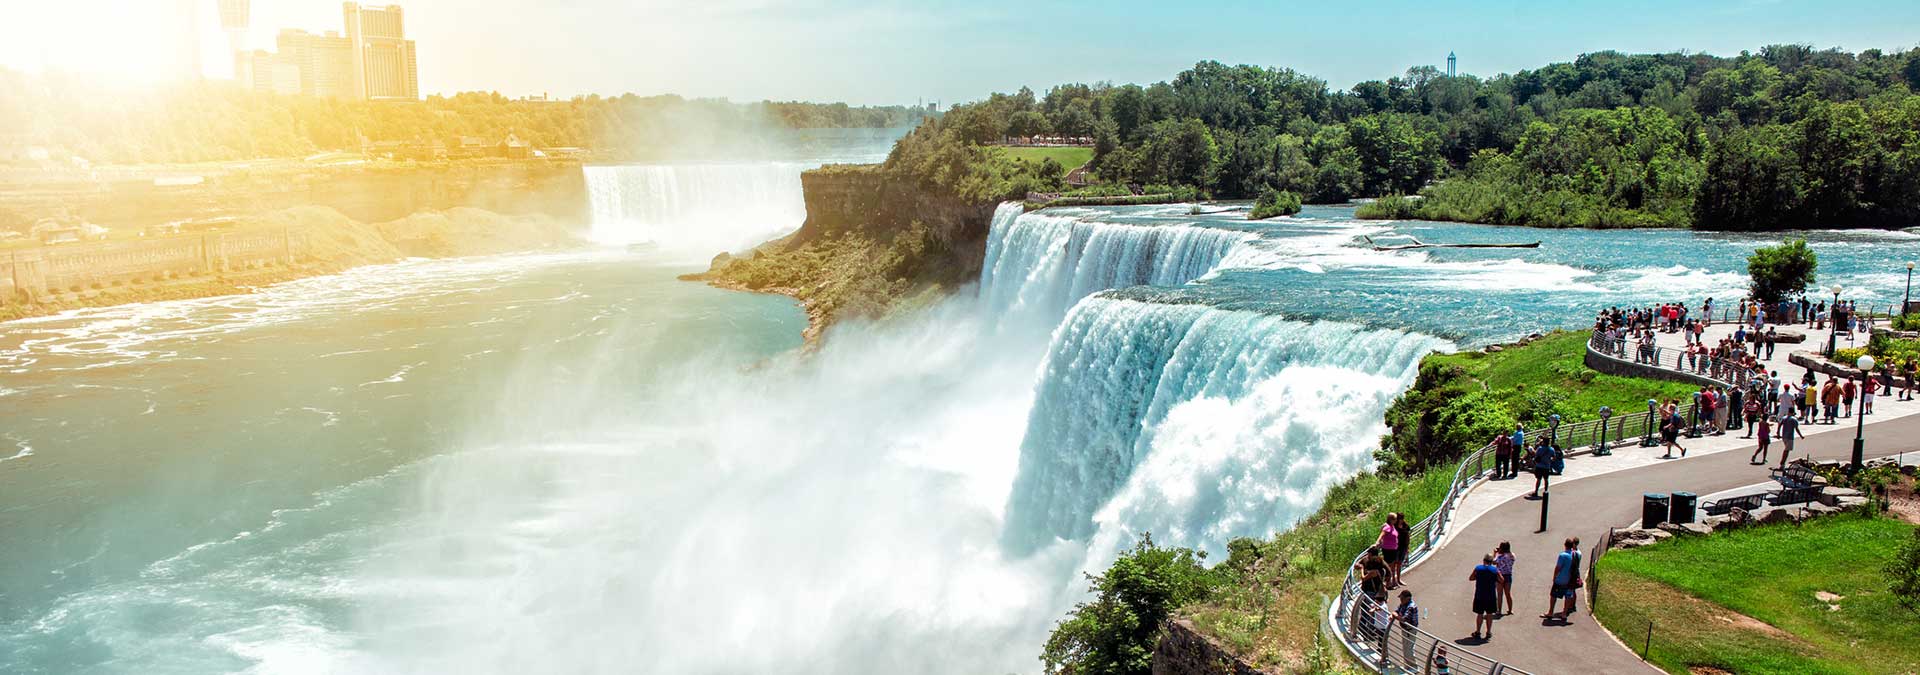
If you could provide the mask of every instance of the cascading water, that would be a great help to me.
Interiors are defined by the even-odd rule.
[[[1055,539],[1083,540],[1096,532],[1097,520],[1119,526],[1116,536],[1144,529],[1171,536],[1170,541],[1218,549],[1232,536],[1267,533],[1306,513],[1327,486],[1366,467],[1371,443],[1381,431],[1380,412],[1415,373],[1420,357],[1445,343],[1429,336],[1329,322],[1307,323],[1270,315],[1191,305],[1149,303],[1095,296],[1079,302],[1057,330],[1039,379],[1008,507],[1004,542],[1015,551],[1033,550]],[[1151,481],[1131,481],[1143,467],[1154,467]]]
[[[981,277],[981,294],[993,308],[1013,312],[1036,311],[1057,318],[1076,301],[1099,291],[1138,285],[1173,286],[1201,278],[1221,264],[1238,247],[1257,237],[1249,232],[1186,224],[1136,225],[1102,222],[1074,216],[1024,212],[1020,204],[1003,204],[994,215]]]
[[[591,236],[596,241],[608,245],[654,244],[669,251],[706,257],[721,251],[739,251],[795,230],[805,220],[805,207],[799,175],[819,164],[798,162],[734,163],[584,166],[592,219]]]

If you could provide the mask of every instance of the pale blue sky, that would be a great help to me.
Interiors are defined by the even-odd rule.
[[[1486,75],[1528,68],[1602,49],[1633,51],[1692,50],[1727,55],[1781,41],[1852,50],[1906,48],[1920,42],[1920,0],[1731,0],[1692,2],[1615,1],[1586,3],[1467,0],[1452,2],[1063,2],[839,0],[399,0],[407,12],[409,35],[418,41],[422,92],[497,90],[510,95],[624,92],[883,103],[969,100],[993,91],[1071,81],[1149,82],[1163,80],[1201,59],[1293,67],[1345,88],[1361,80],[1383,78],[1420,64],[1442,65],[1448,50],[1459,52],[1462,72]],[[24,20],[0,25],[0,66],[35,68],[45,65],[150,80],[180,71],[167,61],[181,0],[34,0],[24,8]],[[340,3],[334,0],[255,0],[254,46],[268,46],[280,26],[320,31],[341,28]],[[222,39],[210,23],[212,0],[206,3],[208,72],[225,70],[218,56]]]

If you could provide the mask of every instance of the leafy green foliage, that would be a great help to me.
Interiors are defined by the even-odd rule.
[[[1202,566],[1203,555],[1184,548],[1165,548],[1154,545],[1149,534],[1144,534],[1132,550],[1121,556],[1100,576],[1088,575],[1096,599],[1081,603],[1052,631],[1041,657],[1047,673],[1072,673],[1076,675],[1137,675],[1151,672],[1152,652],[1165,622],[1179,606],[1206,599],[1223,581],[1223,576]]]
[[[1356,210],[1356,217],[1364,219],[1397,220],[1418,218],[1419,200],[1395,194],[1381,197],[1361,205]]]
[[[1920,529],[1916,529],[1911,536],[1902,543],[1884,567],[1889,589],[1901,605],[1911,611],[1920,613]]]
[[[1253,220],[1259,220],[1282,216],[1293,215],[1299,213],[1302,207],[1299,194],[1289,191],[1281,191],[1269,189],[1261,194],[1254,207],[1249,214],[1249,218]]]
[[[1752,295],[1766,302],[1775,302],[1802,293],[1814,282],[1817,268],[1817,254],[1808,247],[1804,239],[1787,240],[1777,246],[1758,248],[1748,259]]]

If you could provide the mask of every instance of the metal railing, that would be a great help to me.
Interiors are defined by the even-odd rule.
[[[1421,629],[1390,620],[1390,610],[1364,592],[1354,572],[1366,555],[1364,550],[1351,561],[1336,602],[1330,605],[1326,620],[1348,651],[1367,668],[1380,672],[1425,673],[1446,641]],[[1526,439],[1545,437],[1568,456],[1590,453],[1625,442],[1651,440],[1657,432],[1659,415],[1651,410],[1526,431]],[[1403,563],[1409,567],[1431,555],[1446,532],[1459,502],[1491,472],[1496,452],[1491,442],[1465,456],[1457,466],[1445,498],[1435,511],[1409,528],[1402,546],[1408,552]],[[1448,665],[1453,672],[1472,675],[1527,674],[1524,670],[1467,650],[1448,648]],[[1616,358],[1619,346],[1596,331],[1589,340],[1588,349]],[[1678,364],[1677,351],[1655,347],[1655,356]],[[1679,409],[1681,416],[1692,419],[1692,403]],[[1589,560],[1589,576],[1600,555],[1597,551]],[[1734,382],[1699,376],[1732,388]],[[1516,447],[1514,461],[1519,464],[1524,450]],[[1589,587],[1589,604],[1595,591]]]
[[[1655,345],[1648,345],[1625,339],[1610,339],[1597,330],[1591,336],[1588,345],[1590,349],[1604,356],[1637,364],[1650,366],[1705,380],[1731,388],[1744,386],[1754,376],[1757,369],[1749,368],[1737,362]]]

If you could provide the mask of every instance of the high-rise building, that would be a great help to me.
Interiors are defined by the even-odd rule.
[[[355,84],[355,97],[374,100],[418,100],[417,65],[414,42],[405,38],[402,8],[396,5],[382,7],[366,6],[347,1],[343,6],[347,37],[354,46],[354,69],[361,75]]]
[[[256,91],[371,100],[415,100],[419,99],[415,42],[404,38],[403,12],[399,6],[366,7],[350,2],[343,4],[346,34],[330,31],[322,35],[284,28],[277,37],[277,53],[253,52],[243,59],[251,72],[250,85]],[[223,20],[229,1],[244,6],[247,0],[222,0]]]
[[[247,32],[250,25],[250,0],[219,0],[218,5],[220,22],[226,34],[234,68],[234,80],[244,83],[252,82],[251,72],[254,59],[247,46]]]
[[[198,3],[194,0],[178,0],[178,15],[183,22],[180,26],[179,58],[183,76],[189,80],[197,80],[203,77],[201,57],[201,38],[199,22],[200,17]]]

